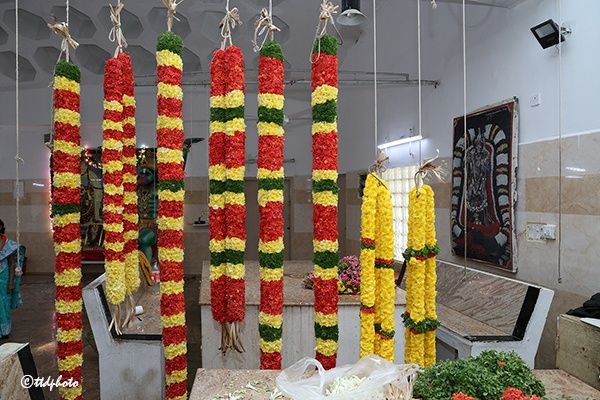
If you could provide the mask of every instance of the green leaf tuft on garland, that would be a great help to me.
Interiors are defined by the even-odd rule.
[[[330,35],[324,35],[320,40],[320,49],[321,53],[331,55],[337,55],[338,43],[336,38]],[[318,54],[319,50],[319,43],[315,43],[313,47],[313,54]]]
[[[164,32],[159,35],[157,46],[157,51],[168,50],[182,57],[183,47],[183,41],[180,36],[173,32]]]
[[[54,76],[61,76],[67,78],[76,82],[80,83],[81,78],[81,74],[80,70],[78,66],[64,60],[59,60],[55,67]]]
[[[262,56],[274,58],[278,59],[283,60],[283,54],[281,46],[277,41],[271,40],[266,42],[260,51],[260,55]]]

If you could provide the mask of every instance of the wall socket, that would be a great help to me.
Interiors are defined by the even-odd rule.
[[[532,241],[541,241],[556,240],[556,225],[551,224],[539,223],[535,222],[531,222],[526,225],[527,240]]]

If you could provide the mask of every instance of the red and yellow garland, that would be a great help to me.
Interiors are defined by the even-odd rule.
[[[236,331],[236,324],[245,318],[245,273],[244,258],[246,238],[246,211],[243,187],[245,172],[245,142],[246,138],[244,116],[244,62],[242,52],[238,47],[231,46],[226,49],[215,51],[211,65],[211,94],[210,101],[211,113],[209,147],[209,182],[210,188],[209,205],[210,237],[209,248],[210,252],[211,306],[214,319],[226,327],[226,338],[221,349],[225,353],[231,346],[243,352],[240,342],[227,333]]]
[[[270,41],[264,44],[260,52],[258,75],[258,177],[258,199],[260,219],[259,247],[260,285],[260,302],[259,325],[261,357],[260,355],[260,369],[281,369],[283,294],[284,232],[283,204],[284,196],[284,130],[283,126],[284,86],[284,69],[281,45],[275,41]]]
[[[57,329],[56,333],[58,364],[58,368],[63,381],[71,379],[79,384],[75,387],[58,387],[61,400],[78,400],[82,398],[82,370],[83,358],[82,325],[81,258],[80,220],[81,153],[80,146],[80,71],[77,66],[66,61],[59,61],[55,68],[53,87],[54,108],[53,121],[54,136],[52,154],[52,216],[55,257],[55,274],[56,296],[55,304]]]
[[[393,214],[390,192],[385,182],[372,174],[368,174],[366,182],[361,211],[361,328],[360,354],[362,358],[370,354],[376,354],[391,361],[394,360],[395,312],[394,251]]]
[[[102,156],[103,182],[103,216],[105,237],[104,241],[106,280],[106,293],[109,304],[118,305],[124,301],[126,295],[123,222],[123,165],[122,161],[123,153],[123,105],[122,62],[117,58],[110,58],[105,64],[104,87],[104,99],[103,106],[104,110]]]
[[[335,368],[338,345],[338,215],[338,143],[337,120],[338,75],[337,40],[328,34],[318,39],[313,49],[312,60],[312,95],[311,100],[313,120],[312,129],[312,152],[313,156],[312,171],[313,226],[315,318],[316,357],[326,369]]]
[[[433,365],[436,361],[435,338],[435,331],[439,324],[436,312],[436,265],[435,258],[439,250],[436,240],[434,206],[434,193],[430,186],[424,184],[420,189],[413,188],[409,195],[408,247],[404,254],[404,258],[407,264],[406,293],[406,311],[403,316],[405,327],[405,362],[418,364],[423,367]]]
[[[160,265],[161,319],[163,330],[162,338],[165,358],[166,386],[166,399],[187,399],[187,349],[183,271],[184,251],[184,173],[183,150],[184,141],[183,120],[183,98],[182,81],[183,63],[182,59],[183,41],[178,35],[169,31],[162,33],[159,37],[157,47],[157,109],[158,113],[156,137],[157,143],[157,157],[159,184],[158,231],[158,257]]]
[[[138,234],[139,230],[138,217],[137,174],[137,161],[136,152],[137,148],[135,116],[136,106],[134,94],[134,75],[130,55],[121,52],[118,57],[122,65],[122,77],[123,133],[122,140],[123,144],[122,157],[123,170],[124,208],[123,212],[124,244],[125,282],[127,294],[131,295],[136,292],[140,284],[138,249]]]

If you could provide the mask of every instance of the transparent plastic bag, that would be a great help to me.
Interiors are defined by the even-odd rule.
[[[317,360],[310,358],[304,358],[282,371],[276,379],[277,388],[286,396],[294,400],[350,400],[407,399],[411,399],[414,380],[416,371],[412,366],[404,365],[396,365],[377,356],[372,355],[359,360],[356,364],[339,367],[326,371]],[[336,378],[355,376],[365,379],[356,387],[347,393],[326,395],[327,390]],[[316,367],[316,373],[310,374]]]

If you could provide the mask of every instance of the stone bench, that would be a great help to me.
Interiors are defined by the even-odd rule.
[[[212,317],[210,299],[209,263],[205,261],[203,268],[200,297],[202,336],[202,367],[209,368],[253,369],[259,367],[259,343],[258,323],[259,291],[259,270],[257,261],[246,261],[246,311],[245,320],[241,325],[243,342],[246,352],[242,353],[230,352],[224,356],[220,353],[221,327]],[[302,281],[306,273],[312,270],[312,263],[308,261],[286,261],[284,268],[284,314],[282,358],[284,368],[307,356],[314,357],[315,342],[314,331],[314,292],[303,287]],[[338,365],[353,363],[359,360],[360,322],[360,305],[359,296],[339,295],[339,340]],[[402,327],[402,314],[405,310],[405,300],[404,291],[398,288],[396,292],[396,327]],[[404,333],[402,328],[396,330],[395,343],[395,358],[399,361],[403,360],[404,346]]]
[[[438,359],[447,359],[464,358],[477,355],[486,350],[514,351],[522,357],[529,367],[533,368],[536,353],[553,296],[553,291],[548,289],[492,274],[446,262],[439,261],[437,271],[437,287],[438,315],[441,325],[437,332],[438,344]]]

